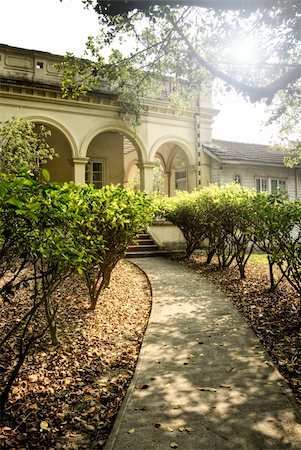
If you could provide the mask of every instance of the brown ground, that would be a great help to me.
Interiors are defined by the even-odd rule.
[[[124,260],[114,270],[109,290],[105,292],[95,312],[87,312],[88,303],[87,292],[82,279],[78,277],[69,278],[58,291],[58,301],[67,305],[65,309],[60,307],[57,318],[60,325],[61,348],[55,350],[49,343],[49,339],[45,339],[41,345],[36,347],[26,361],[19,378],[15,384],[9,402],[6,421],[0,429],[0,448],[11,449],[102,449],[134,371],[144,332],[147,324],[151,306],[150,289],[146,278],[135,266]],[[254,330],[293,390],[297,400],[301,406],[301,346],[299,306],[301,300],[284,281],[276,294],[268,294],[268,280],[266,270],[260,265],[249,265],[246,280],[239,280],[237,272],[233,267],[220,272],[215,266],[204,267],[204,258],[196,255],[188,262],[180,262],[193,268],[221,287],[250,323]],[[0,333],[5,321],[5,305],[1,304],[0,317]],[[15,307],[16,312],[23,304],[19,302]]]
[[[275,364],[290,386],[298,403],[301,407],[301,344],[300,313],[301,299],[286,281],[282,281],[274,294],[268,292],[269,288],[269,283],[267,267],[260,264],[250,263],[246,270],[246,279],[240,280],[238,270],[232,267],[220,271],[215,264],[205,266],[205,256],[192,256],[189,261],[182,262],[208,278],[212,282],[220,287],[228,297],[237,307],[249,323],[272,358]]]
[[[128,262],[124,261],[118,264],[113,273],[110,288],[105,291],[95,312],[87,312],[88,302],[87,291],[82,279],[78,276],[68,279],[59,290],[58,297],[61,305],[67,304],[65,309],[61,306],[58,311],[57,320],[60,325],[61,348],[55,349],[49,343],[49,338],[44,339],[43,343],[35,348],[27,359],[15,384],[8,404],[6,421],[0,429],[0,448],[35,449],[101,449],[110,431],[115,417],[133,374],[142,340],[149,316],[151,306],[150,289],[146,277],[139,269]],[[0,334],[4,324],[5,310],[8,306],[1,303],[0,320]],[[14,303],[15,313],[21,306],[20,301]]]

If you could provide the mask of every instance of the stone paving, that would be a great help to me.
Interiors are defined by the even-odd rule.
[[[192,270],[166,258],[155,257],[131,260],[146,273],[151,283],[153,299],[153,306],[135,374],[108,441],[104,450],[143,450],[176,448],[186,450],[264,450],[301,449],[301,429],[300,410],[285,382],[247,323],[220,290]]]

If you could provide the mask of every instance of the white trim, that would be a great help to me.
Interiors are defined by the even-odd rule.
[[[105,159],[99,158],[90,157],[89,159],[88,157],[88,161],[85,168],[85,183],[90,184],[94,184],[93,181],[93,163],[98,163],[102,165],[101,176],[101,187],[103,187],[106,183],[106,174],[105,176],[106,168],[106,163]],[[88,170],[88,181],[86,178],[86,170]]]

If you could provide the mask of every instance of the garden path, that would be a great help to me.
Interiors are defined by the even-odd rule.
[[[153,298],[153,307],[141,350],[135,374],[108,441],[104,450],[143,450],[176,448],[186,450],[234,450],[264,450],[301,449],[301,430],[300,411],[283,379],[245,320],[220,290],[194,271],[178,263],[162,257],[135,259],[131,260],[146,273],[150,281]]]

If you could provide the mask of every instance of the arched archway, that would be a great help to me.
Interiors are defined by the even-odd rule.
[[[158,159],[161,161],[164,171],[163,175],[164,183],[163,191],[166,195],[173,196],[177,190],[192,191],[196,186],[196,178],[195,157],[192,150],[187,143],[181,140],[172,138],[165,138],[167,137],[161,139],[153,146],[151,155],[154,160]]]
[[[61,125],[47,118],[41,117],[29,117],[28,119],[35,123],[37,128],[41,125],[45,126],[46,129],[50,131],[50,135],[47,139],[48,144],[56,151],[57,157],[50,161],[44,167],[49,171],[52,181],[63,182],[74,181],[73,155],[76,153],[75,147],[76,148],[74,141],[68,131],[64,129]]]
[[[115,184],[119,183],[127,185],[132,177],[136,175],[135,172],[139,171],[139,166],[144,159],[145,151],[144,147],[137,137],[128,132],[121,129],[106,126],[92,131],[86,136],[81,149],[82,154],[87,158],[85,177],[86,183],[93,183],[96,187],[100,187],[105,184]]]
[[[130,164],[126,166],[125,171],[125,187],[135,188],[136,189],[140,189],[140,173],[139,162],[136,158],[136,160],[133,160]]]

